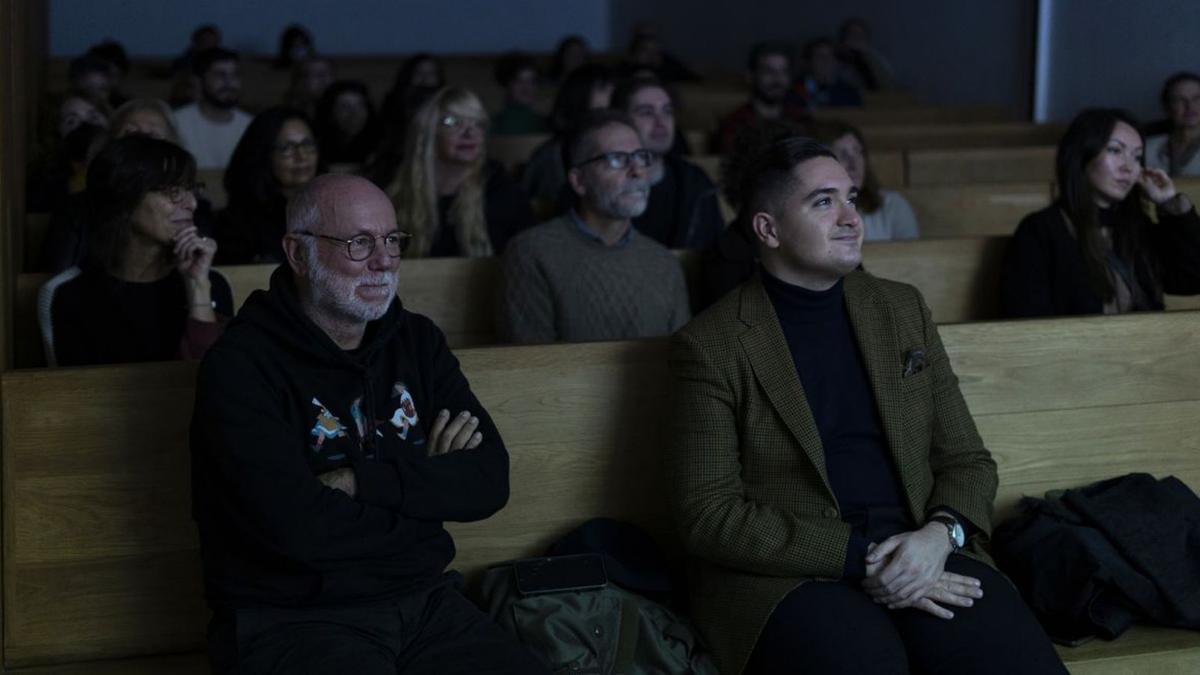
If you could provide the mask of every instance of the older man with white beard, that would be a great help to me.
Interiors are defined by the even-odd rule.
[[[624,113],[602,110],[589,113],[563,140],[563,158],[569,184],[575,196],[575,206],[567,214],[533,228],[510,241],[504,255],[498,326],[501,337],[510,342],[538,343],[624,339],[667,335],[682,327],[690,317],[687,289],[679,262],[669,250],[632,228],[632,221],[646,209],[650,188],[648,170],[660,157],[642,145],[635,123]]]
[[[198,522],[207,598],[214,612],[209,631],[210,654],[215,672],[398,673],[545,673],[535,659],[461,595],[461,576],[445,571],[455,552],[443,521],[480,521],[500,509],[508,499],[508,456],[498,432],[472,392],[440,330],[425,317],[407,312],[395,301],[398,264],[407,235],[397,230],[395,211],[386,195],[363,178],[323,175],[289,203],[284,249],[288,260],[273,273],[269,290],[254,293],[200,366],[191,432],[194,518]]]

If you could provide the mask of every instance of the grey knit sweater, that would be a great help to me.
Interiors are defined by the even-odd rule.
[[[688,295],[680,263],[669,250],[635,230],[624,245],[607,246],[582,232],[568,216],[562,216],[525,231],[508,243],[503,258],[503,280],[497,330],[503,341],[521,343],[538,343],[610,340],[668,335],[683,326],[690,318]]]

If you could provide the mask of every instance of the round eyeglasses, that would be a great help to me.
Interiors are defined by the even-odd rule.
[[[345,239],[306,231],[299,231],[292,234],[312,237],[345,245],[347,256],[354,261],[362,261],[367,259],[373,254],[378,240],[383,240],[385,253],[390,257],[397,258],[403,254],[412,235],[406,232],[397,231],[384,235],[374,236],[366,234],[357,235],[349,239]]]

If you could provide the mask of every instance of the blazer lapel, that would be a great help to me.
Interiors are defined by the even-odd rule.
[[[773,406],[791,433],[819,472],[827,487],[832,492],[827,476],[823,446],[805,394],[777,317],[760,279],[756,276],[741,288],[740,318],[750,329],[738,337],[755,375]]]
[[[866,367],[891,454],[901,478],[914,473],[906,463],[909,458],[904,440],[904,425],[903,392],[901,382],[903,371],[901,347],[898,343],[891,306],[878,294],[870,277],[863,272],[854,272],[846,277],[844,290],[848,315]],[[910,508],[916,509],[909,496]]]

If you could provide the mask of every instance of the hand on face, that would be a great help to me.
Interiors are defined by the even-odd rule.
[[[1160,205],[1174,198],[1177,193],[1174,183],[1167,173],[1159,169],[1146,168],[1142,172],[1138,182],[1146,193],[1147,197],[1156,204]]]
[[[207,281],[213,258],[217,249],[217,241],[200,235],[196,227],[192,225],[182,229],[174,235],[172,242],[176,267],[186,278],[201,282]]]

